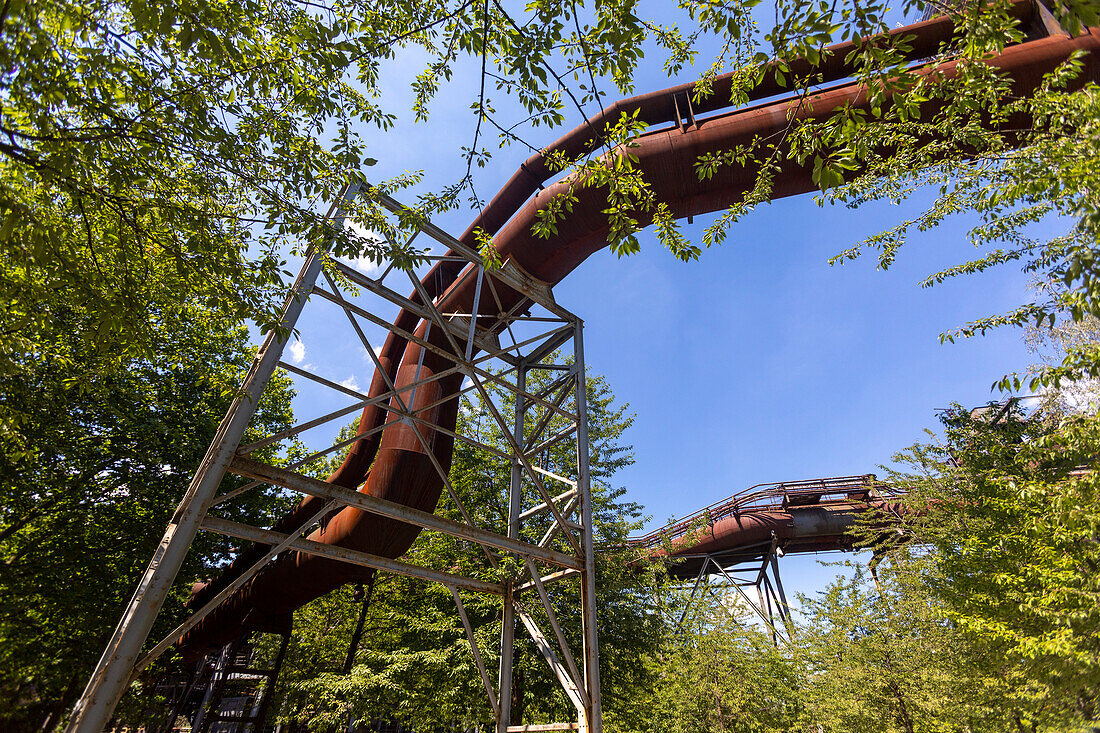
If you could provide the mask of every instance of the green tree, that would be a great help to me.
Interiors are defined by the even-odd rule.
[[[331,201],[350,175],[371,164],[361,136],[366,125],[389,127],[399,112],[377,96],[380,69],[409,49],[426,58],[424,71],[413,80],[415,120],[428,119],[432,99],[460,66],[480,70],[469,144],[457,152],[466,164],[458,180],[417,202],[423,213],[481,201],[472,172],[490,158],[489,129],[502,145],[543,146],[521,136],[601,106],[606,87],[627,94],[649,43],[672,76],[697,63],[702,70],[696,98],[712,94],[709,83],[724,67],[738,70],[730,101],[740,103],[768,75],[805,99],[817,74],[791,75],[790,61],[799,56],[818,66],[825,43],[855,39],[851,74],[866,84],[872,103],[869,114],[844,109],[814,122],[792,122],[785,135],[697,161],[700,177],[734,165],[755,170],[758,185],[713,225],[703,244],[721,243],[732,223],[769,195],[778,167],[810,162],[818,185],[851,206],[876,198],[904,199],[920,185],[942,185],[942,196],[928,213],[864,244],[882,249],[881,264],[889,265],[909,228],[933,226],[951,212],[976,210],[988,222],[974,231],[976,242],[1008,245],[943,276],[1018,260],[1063,278],[1074,287],[1067,304],[1086,311],[1096,299],[1089,248],[1096,242],[1096,92],[1062,90],[1079,65],[1057,71],[1032,99],[1018,99],[983,57],[1023,36],[1006,0],[969,4],[957,18],[957,35],[941,52],[962,59],[955,77],[922,76],[906,68],[907,39],[883,40],[895,17],[887,0],[841,0],[824,6],[776,0],[773,24],[753,14],[759,0],[704,4],[681,0],[666,24],[647,17],[635,0],[540,0],[519,9],[495,0],[451,0],[317,3],[298,0],[213,4],[200,0],[14,0],[0,8],[0,238],[6,253],[0,273],[3,360],[37,348],[33,334],[45,326],[35,302],[84,302],[94,318],[98,343],[108,353],[155,350],[149,314],[201,295],[269,328],[274,322],[286,251],[320,236],[317,201]],[[555,162],[576,172],[575,181],[607,192],[611,245],[622,254],[638,249],[637,230],[656,223],[660,239],[684,260],[699,257],[624,151],[641,128],[627,120],[594,131],[585,155]],[[1022,225],[1054,210],[1081,222],[1070,235],[1046,244],[1024,240]],[[1055,17],[1073,32],[1098,20],[1095,0],[1071,0],[1053,5]],[[965,331],[1041,318],[1050,306],[1039,302],[1002,317],[977,321]],[[375,246],[338,231],[335,251],[360,253]],[[911,17],[939,5],[908,0],[897,9]],[[368,224],[383,225],[367,205],[356,214]],[[1003,129],[1014,119],[1033,119],[1033,129]],[[422,178],[415,172],[386,185],[406,185]],[[1068,373],[1088,367],[1079,360],[1067,365]],[[500,108],[525,118],[514,125]]]
[[[990,647],[952,622],[938,597],[928,587],[921,557],[912,556],[879,565],[873,585],[864,567],[857,565],[854,577],[835,580],[818,598],[802,598],[804,619],[799,623],[793,662],[804,672],[802,726],[804,730],[853,731],[910,733],[969,730],[1014,730],[1023,708],[1016,696],[1020,679],[1014,679]]]
[[[908,492],[900,512],[867,514],[858,533],[874,553],[879,575],[872,589],[862,574],[833,584],[823,598],[811,602],[799,649],[815,672],[808,687],[807,709],[813,719],[834,720],[838,730],[881,729],[886,711],[902,729],[953,730],[961,728],[1030,731],[1076,731],[1096,722],[1098,592],[1096,539],[1100,516],[1094,473],[1100,438],[1091,381],[1085,380],[1046,390],[1037,409],[1015,398],[968,411],[958,405],[940,414],[945,430],[937,442],[919,444],[894,457],[905,471],[892,471],[888,481]],[[1096,343],[1095,318],[1085,316],[1029,330],[1028,343],[1045,361],[1031,368],[1037,374],[1064,361],[1066,352],[1091,348]],[[1063,283],[1045,289],[1066,292]]]
[[[157,354],[148,358],[107,359],[89,344],[86,329],[94,328],[95,314],[78,306],[44,308],[51,331],[47,349],[58,357],[20,359],[15,376],[0,381],[0,697],[0,729],[35,730],[70,707],[91,670],[206,447],[250,360],[245,329],[224,327],[225,314],[194,304],[181,313],[156,314]],[[267,434],[291,424],[289,380],[280,376],[260,404],[252,431]],[[269,523],[286,503],[270,491],[258,491],[226,509],[238,521]],[[206,536],[198,539],[182,573],[185,579],[226,560],[230,550],[226,541]],[[164,634],[181,615],[184,589],[176,588],[154,633]],[[264,451],[269,459],[277,459],[278,445]]]
[[[414,115],[425,118],[430,100],[462,55],[491,61],[503,85],[542,123],[561,122],[563,83],[545,60],[563,40],[563,5],[533,11],[538,23],[521,28],[500,4],[453,0],[315,3],[304,0],[275,0],[215,3],[198,0],[15,0],[0,7],[0,239],[5,253],[0,269],[0,364],[43,346],[34,335],[48,326],[36,303],[84,302],[95,326],[96,342],[107,353],[144,353],[158,348],[152,314],[201,297],[220,304],[234,316],[254,318],[265,330],[275,324],[287,247],[319,239],[321,220],[315,202],[331,202],[350,176],[373,164],[360,137],[365,126],[390,127],[395,115],[379,106],[376,86],[381,66],[409,45],[427,53],[429,67],[415,82]],[[625,89],[641,42],[629,3],[607,2],[595,10],[602,28],[589,28],[583,46],[597,72],[613,73]],[[367,241],[336,231],[336,253],[371,249]],[[469,170],[461,186],[429,204],[453,206],[469,183]],[[476,137],[466,156],[471,164],[485,153]],[[477,111],[486,117],[492,106],[482,93]],[[568,43],[566,58],[582,53]]]
[[[363,50],[341,42],[333,28],[352,19],[323,19],[302,3],[115,2],[108,0],[6,3],[0,13],[0,85],[3,89],[0,156],[0,238],[6,252],[0,272],[5,362],[20,352],[41,349],[34,335],[48,326],[37,304],[84,302],[99,346],[107,353],[157,350],[156,312],[186,305],[195,296],[217,303],[233,317],[248,315],[272,323],[283,261],[276,247],[319,221],[308,204],[319,196],[331,200],[348,171],[363,165],[361,145],[345,132],[349,119],[387,122],[343,77],[351,55]],[[345,131],[329,149],[313,137],[334,117]],[[362,42],[369,45],[394,30],[380,14]]]
[[[1100,452],[1100,420],[1094,415],[1071,415],[1054,422],[1026,416],[1015,401],[971,413],[959,408],[945,415],[945,436],[942,444],[919,446],[903,456],[921,473],[907,478],[913,492],[907,525],[915,541],[934,547],[934,571],[928,574],[927,590],[943,602],[946,615],[957,625],[997,649],[1011,665],[1013,676],[1036,689],[1025,721],[1056,730],[1070,730],[1098,719],[1096,692],[1100,687],[1100,555],[1096,541],[1100,524],[1099,480],[1093,470]]]
[[[769,634],[753,623],[748,610],[737,603],[737,598],[730,589],[712,592],[708,589],[689,601],[674,592],[666,598],[676,607],[690,602],[692,611],[684,625],[668,625],[658,654],[650,660],[657,682],[651,690],[637,692],[648,709],[645,722],[632,730],[679,733],[766,733],[791,730],[797,721],[800,708],[799,690],[801,681],[797,665],[784,648],[776,648]]]
[[[904,68],[905,38],[889,44],[876,37],[893,23],[886,0],[843,0],[825,5],[776,0],[774,25],[753,22],[754,0],[715,4],[680,1],[682,23],[656,24],[631,0],[593,4],[540,0],[518,11],[497,1],[224,3],[87,0],[11,0],[0,9],[0,335],[0,365],[7,402],[0,420],[6,470],[11,488],[3,548],[9,567],[28,569],[11,591],[5,618],[51,606],[30,586],[30,559],[54,540],[91,506],[138,508],[116,492],[144,490],[128,471],[157,487],[171,478],[158,468],[173,462],[135,463],[126,452],[163,443],[167,426],[135,448],[119,430],[141,417],[122,408],[149,394],[139,378],[183,384],[209,353],[196,347],[191,358],[172,344],[201,299],[231,321],[249,317],[271,328],[287,250],[321,236],[315,201],[332,199],[349,174],[371,163],[359,136],[359,124],[390,125],[393,115],[373,98],[380,66],[410,44],[428,53],[427,69],[415,81],[414,115],[426,117],[431,100],[464,57],[481,67],[473,140],[462,152],[467,168],[458,182],[419,201],[421,211],[481,202],[471,172],[490,156],[481,129],[496,128],[503,143],[520,142],[518,131],[499,120],[490,94],[512,95],[535,125],[560,123],[583,104],[600,101],[602,83],[626,93],[647,39],[657,42],[672,74],[695,62],[708,42],[720,49],[696,92],[723,66],[739,69],[735,103],[768,73],[806,99],[815,76],[791,77],[788,62],[799,55],[817,63],[825,42],[861,38],[850,60],[872,103],[868,114],[845,108],[813,122],[791,122],[785,135],[697,161],[701,177],[738,165],[755,171],[757,186],[714,224],[702,244],[720,244],[732,224],[769,196],[779,167],[807,163],[828,200],[854,206],[873,200],[899,201],[930,185],[939,193],[930,209],[840,254],[838,262],[872,249],[885,269],[896,259],[909,231],[934,227],[956,212],[978,212],[970,241],[982,248],[978,257],[930,276],[926,285],[1014,262],[1064,285],[1008,313],[980,318],[943,338],[976,335],[998,326],[1081,320],[1100,311],[1094,252],[1100,247],[1098,93],[1094,85],[1070,92],[1082,65],[1074,59],[1048,76],[1034,95],[1022,98],[983,58],[1022,36],[1005,0],[970,4],[955,13],[958,34],[941,52],[960,59],[955,77],[925,76]],[[1068,474],[1070,464],[1095,465],[1095,419],[1072,418],[1044,434],[1021,428],[1022,441],[1004,443],[1009,430],[953,426],[948,448],[924,450],[915,459],[930,471],[927,517],[946,506],[963,507],[938,527],[927,521],[913,530],[940,553],[944,599],[956,623],[1006,645],[1022,677],[1051,686],[1056,709],[1095,718],[1096,488],[1094,478]],[[641,129],[627,120],[609,131],[594,130],[590,154],[557,163],[579,170],[578,181],[607,190],[611,243],[621,254],[638,249],[636,231],[653,222],[663,242],[683,258],[697,257],[623,149]],[[1033,376],[1034,387],[1100,375],[1100,346],[1087,341]],[[1095,0],[1055,3],[1053,13],[1071,31],[1098,21]],[[26,686],[21,672],[11,674],[12,700],[68,688],[66,675]],[[59,414],[88,421],[87,442],[54,450],[67,432],[52,429]],[[1065,236],[1034,242],[1027,226],[1053,213],[1070,222]],[[417,550],[462,563],[470,551],[433,538]],[[608,690],[614,695],[616,672],[646,674],[645,665],[609,654]],[[336,253],[360,252],[369,245],[336,231]],[[196,425],[210,419],[186,409],[202,401],[177,400]],[[550,689],[532,665],[528,690]],[[500,478],[501,466],[484,458],[482,473]],[[113,385],[136,398],[111,403]],[[428,613],[421,639],[440,631]],[[920,12],[930,3],[903,2],[902,11]],[[499,520],[499,493],[486,511]],[[356,213],[366,224],[374,221],[369,206]],[[562,701],[530,694],[531,705]],[[419,181],[415,173],[390,186]],[[1002,387],[1024,382],[1010,374]]]

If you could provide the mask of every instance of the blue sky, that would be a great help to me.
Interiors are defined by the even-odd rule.
[[[651,516],[649,529],[757,483],[877,472],[893,453],[925,437],[924,429],[936,429],[935,410],[956,401],[971,406],[1000,396],[989,388],[1004,373],[1025,368],[1031,360],[1018,332],[1007,331],[941,346],[938,334],[973,319],[1006,310],[1027,298],[1027,276],[1011,268],[922,289],[917,284],[928,274],[974,255],[964,236],[971,221],[962,216],[940,229],[914,236],[889,271],[877,271],[873,257],[830,268],[827,258],[914,213],[927,196],[903,205],[875,204],[854,211],[841,207],[819,207],[809,195],[762,206],[734,228],[725,244],[705,252],[698,262],[682,264],[665,251],[650,232],[642,233],[642,253],[620,259],[603,250],[554,289],[557,301],[586,320],[586,360],[593,372],[605,375],[619,400],[629,403],[637,418],[626,440],[634,445],[636,462],[617,479]],[[475,119],[468,105],[476,95],[476,76],[465,66],[441,93],[428,123],[412,123],[408,85],[423,59],[405,53],[384,77],[380,90],[383,104],[400,115],[396,128],[385,133],[363,131],[378,166],[367,173],[377,180],[408,170],[424,170],[423,190],[438,189],[460,177],[465,167],[459,149],[471,141]],[[373,372],[362,348],[332,310],[310,306],[299,324],[303,340],[286,355],[334,380],[366,386]],[[782,566],[789,592],[818,590],[837,571],[809,558],[787,557]],[[528,154],[516,145],[500,152],[477,176],[478,194],[489,199]],[[639,76],[636,90],[641,93],[693,78],[690,70],[670,82],[655,57]],[[329,409],[316,391],[304,385],[295,406],[301,418]],[[435,222],[457,236],[470,221],[471,211],[440,216]],[[687,237],[698,243],[711,217],[696,217],[694,224],[681,223]],[[535,144],[550,144],[563,131],[539,128],[526,135]],[[367,334],[377,345],[381,331]],[[498,110],[507,105],[494,94]]]

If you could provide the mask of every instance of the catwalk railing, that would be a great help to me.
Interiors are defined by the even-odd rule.
[[[630,543],[641,549],[659,548],[669,542],[674,543],[691,532],[742,512],[772,510],[802,505],[806,506],[857,501],[867,501],[872,498],[887,499],[897,495],[897,491],[886,483],[878,481],[873,473],[862,475],[755,484],[729,497],[704,507],[689,515],[672,520],[667,524],[646,534],[629,538]]]

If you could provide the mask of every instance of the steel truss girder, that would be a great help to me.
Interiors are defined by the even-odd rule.
[[[67,731],[102,731],[130,682],[160,654],[280,552],[290,550],[442,584],[450,590],[496,722],[495,731],[574,730],[602,733],[595,612],[594,560],[582,321],[555,302],[550,287],[530,277],[510,259],[498,269],[485,269],[479,255],[428,222],[419,222],[413,236],[393,251],[406,251],[421,232],[450,249],[447,255],[422,257],[427,260],[459,260],[469,263],[465,277],[478,277],[471,313],[443,313],[409,268],[404,268],[421,302],[416,304],[384,282],[389,273],[404,269],[392,263],[375,279],[327,258],[323,249],[310,251],[284,307],[280,327],[270,333],[258,353],[238,398],[230,408],[97,668],[75,708]],[[443,433],[512,463],[508,522],[504,532],[476,526],[418,428],[414,430],[464,521],[456,521],[321,481],[294,470],[368,435],[359,435],[280,468],[250,458],[255,450],[328,423],[373,403],[390,413],[382,428],[399,421]],[[490,565],[496,567],[501,552],[520,559],[522,572],[508,582],[494,583],[306,539],[305,535],[325,513],[347,506],[480,545]],[[188,549],[200,529],[271,547],[260,559],[138,660],[150,629]],[[387,392],[373,397],[281,360],[282,352],[311,293],[342,310],[386,384]],[[526,725],[512,723],[510,710],[514,635],[517,616],[577,709],[577,721]],[[356,402],[246,445],[240,443],[262,392],[278,366]],[[286,533],[235,523],[210,514],[210,509],[265,484],[325,499],[324,508],[294,532]],[[412,383],[398,388],[383,368],[358,322],[361,317],[453,362],[455,367],[422,379],[418,368]],[[422,420],[419,413],[470,392],[477,392],[507,439],[503,450]],[[459,591],[501,595],[504,615],[499,667],[495,690]],[[381,301],[408,310],[442,333],[450,349],[438,347],[346,297],[327,268]],[[571,648],[545,586],[572,579],[580,579],[582,648],[577,656]],[[418,388],[461,371],[473,384],[424,408],[409,410]],[[568,439],[575,443],[575,478],[561,475],[537,461],[537,454]],[[527,300],[492,317],[478,313],[483,282],[499,307],[498,286],[520,291]],[[345,214],[362,190],[353,183],[328,215],[334,226],[343,226]],[[527,374],[535,369],[562,374],[536,393],[527,389]],[[522,596],[531,591],[557,645],[554,650]],[[217,490],[228,472],[254,480],[218,497]],[[394,199],[372,190],[370,197],[391,213],[405,211]],[[494,392],[510,395],[515,405],[510,421],[496,404]],[[573,363],[546,363],[547,358],[572,342]],[[564,483],[569,490],[553,496],[542,479]],[[522,313],[524,303],[537,305],[550,315]],[[534,504],[526,507],[524,487],[534,488]],[[564,552],[552,546],[558,535],[566,543]],[[521,538],[532,533],[543,538],[537,544]],[[517,338],[519,325],[536,333]],[[557,568],[549,573],[539,569],[538,562]],[[329,289],[317,287],[322,272]],[[530,427],[527,412],[539,413]]]
[[[778,539],[774,535],[770,543],[765,543],[754,559],[740,558],[732,562],[718,554],[704,554],[693,557],[702,559],[699,572],[694,580],[689,598],[681,614],[678,624],[682,627],[688,616],[700,590],[709,591],[714,577],[720,580],[719,587],[732,589],[762,623],[771,635],[774,644],[789,644],[793,637],[794,629],[788,601],[781,580],[778,560],[781,555]],[[747,588],[756,589],[756,600],[746,592]],[[751,576],[747,579],[738,577],[747,573]],[[749,568],[737,567],[750,564]]]

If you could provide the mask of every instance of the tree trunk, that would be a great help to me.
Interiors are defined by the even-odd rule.
[[[914,729],[912,721],[907,710],[903,695],[895,682],[891,681],[889,685],[898,703],[898,717],[906,733],[914,733]]]
[[[524,685],[524,676],[522,671],[514,669],[512,685],[512,694],[511,717],[509,725],[521,725],[523,720],[524,708],[526,699]]]
[[[369,608],[373,591],[375,579],[375,575],[372,573],[368,581],[365,596],[362,601],[357,623],[356,627],[349,645],[347,655],[342,670],[344,676],[351,673],[364,628],[366,616]]]

